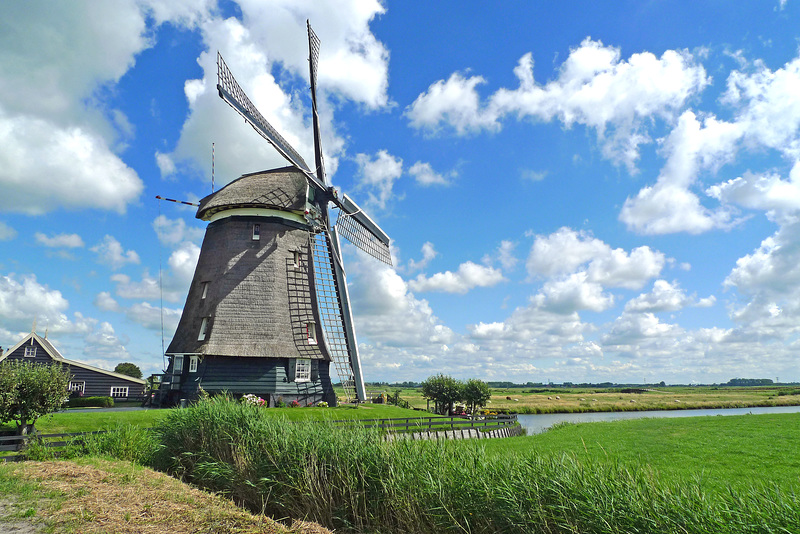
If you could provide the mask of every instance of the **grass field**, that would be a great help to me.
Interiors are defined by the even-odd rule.
[[[778,486],[785,489],[800,490],[800,457],[795,454],[800,438],[800,414],[762,414],[756,415],[655,419],[643,419],[598,423],[564,424],[538,435],[482,442],[488,454],[504,456],[531,451],[547,456],[569,455],[580,461],[605,462],[624,465],[631,469],[652,469],[658,477],[674,481],[698,481],[705,490],[724,491],[727,486],[744,489],[754,486]]]
[[[492,388],[492,396],[487,409],[510,410],[517,413],[561,413],[627,411],[749,407],[760,406],[800,405],[800,394],[779,395],[779,393],[797,392],[797,387],[758,387],[744,388],[699,386],[695,387],[668,387],[643,390],[639,393],[622,393],[619,388],[597,389],[563,388],[514,388],[504,389]],[[427,402],[423,397],[419,388],[400,388],[400,397],[416,408],[426,408]],[[393,394],[396,390],[392,388],[369,387],[368,392],[375,396],[381,393]]]

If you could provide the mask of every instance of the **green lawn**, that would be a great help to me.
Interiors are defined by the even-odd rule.
[[[151,409],[131,411],[65,411],[44,416],[37,421],[36,427],[39,432],[47,434],[59,433],[85,432],[112,428],[118,425],[133,425],[145,428],[151,427],[168,414],[170,409]],[[363,404],[356,408],[349,406],[330,408],[268,408],[268,413],[294,420],[318,419],[327,418],[336,420],[343,419],[372,419],[429,417],[434,414],[400,408],[392,405],[372,404]],[[0,425],[0,430],[5,429],[10,430],[16,428],[13,424]]]
[[[541,434],[517,438],[484,441],[487,453],[501,455],[532,451],[544,455],[572,455],[580,460],[615,462],[636,469],[645,466],[654,469],[658,476],[673,480],[699,480],[705,489],[719,490],[728,485],[742,489],[755,485],[773,485],[800,490],[800,458],[797,454],[797,445],[800,441],[800,414],[764,414],[760,415],[696,417],[689,418],[643,419],[598,423],[587,423],[562,425]]]

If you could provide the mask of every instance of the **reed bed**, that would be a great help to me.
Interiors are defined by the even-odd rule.
[[[706,495],[698,482],[664,483],[654,471],[606,462],[579,461],[573,457],[544,457],[532,453],[504,456],[486,456],[480,442],[423,442],[411,441],[385,442],[379,430],[335,425],[329,421],[290,423],[265,410],[214,397],[185,410],[174,410],[154,430],[159,446],[153,456],[153,465],[198,485],[222,493],[248,508],[279,518],[306,519],[340,531],[393,533],[502,532],[561,533],[690,533],[794,532],[800,522],[800,496],[773,489]]]

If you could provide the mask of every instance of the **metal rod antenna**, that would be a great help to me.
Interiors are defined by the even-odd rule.
[[[213,194],[214,190],[215,168],[215,143],[212,142],[212,163],[211,184],[211,191]]]

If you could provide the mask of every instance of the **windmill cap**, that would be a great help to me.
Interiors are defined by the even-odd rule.
[[[217,213],[222,211],[240,208],[267,208],[302,212],[306,207],[307,179],[301,171],[293,166],[242,175],[238,178],[216,192],[204,197],[201,201],[196,215],[198,219],[207,220]]]

